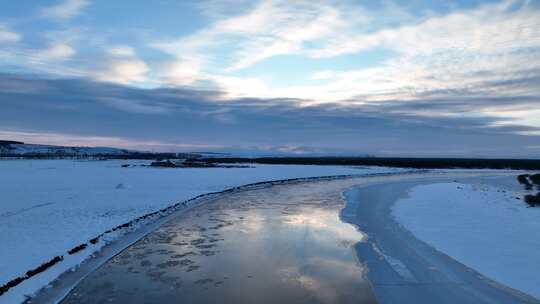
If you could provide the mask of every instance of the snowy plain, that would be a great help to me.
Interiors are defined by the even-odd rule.
[[[402,169],[375,167],[306,166],[284,165],[257,165],[252,168],[156,168],[140,166],[148,163],[147,161],[29,160],[0,160],[0,228],[0,286],[58,255],[64,254],[70,249],[95,237],[103,232],[140,216],[205,193],[218,191],[251,183],[292,178],[356,174],[368,174],[404,171]],[[53,280],[59,275],[80,263],[103,245],[99,244],[91,248],[67,257],[60,263],[13,288],[0,297],[0,303],[13,303],[22,302],[26,295],[30,295]],[[127,168],[120,167],[125,163],[138,165]]]
[[[409,191],[408,197],[398,200],[392,208],[392,215],[396,220],[419,239],[487,277],[540,299],[540,256],[537,252],[540,248],[540,239],[537,233],[540,229],[540,208],[530,208],[521,200],[515,198],[521,194],[514,188],[501,185],[491,185],[480,183],[466,183],[447,182],[415,186]]]

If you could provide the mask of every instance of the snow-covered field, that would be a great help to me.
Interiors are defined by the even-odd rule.
[[[0,286],[58,255],[64,255],[64,260],[46,271],[23,282],[0,297],[0,303],[17,303],[51,281],[63,272],[75,266],[88,257],[92,251],[103,246],[102,242],[75,255],[66,255],[66,251],[95,237],[105,231],[140,216],[201,194],[256,182],[282,179],[331,175],[380,173],[401,171],[401,169],[375,167],[361,168],[330,166],[308,166],[258,165],[254,168],[208,168],[176,169],[141,167],[122,168],[121,163],[143,164],[148,162],[140,161],[83,161],[61,160],[1,160],[0,165],[0,192],[2,197],[0,203]]]
[[[530,208],[521,200],[516,200],[516,194],[511,189],[477,184],[444,183],[415,186],[409,193],[408,197],[400,200],[393,207],[392,214],[398,222],[422,240],[460,262],[490,278],[536,297],[540,298],[540,239],[538,235],[540,228],[540,208]]]

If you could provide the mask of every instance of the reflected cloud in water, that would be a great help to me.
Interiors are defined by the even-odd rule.
[[[182,215],[168,223],[133,246],[90,276],[71,294],[65,303],[92,303],[108,297],[131,303],[180,301],[194,303],[210,303],[219,301],[229,303],[251,302],[264,303],[374,303],[374,298],[363,267],[357,260],[352,246],[366,237],[351,225],[341,222],[339,212],[345,203],[339,194],[349,182],[336,182],[322,184],[285,185],[226,195]],[[106,282],[111,283],[113,292],[103,294],[97,287]]]

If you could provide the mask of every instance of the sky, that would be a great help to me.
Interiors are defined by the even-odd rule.
[[[276,1],[210,0],[206,1],[142,0],[20,0],[0,2],[0,138],[47,144],[119,147],[152,151],[212,151],[260,154],[494,157],[521,157],[540,158],[540,0],[479,1],[378,0],[372,1]]]

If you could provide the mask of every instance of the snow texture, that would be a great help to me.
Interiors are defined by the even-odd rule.
[[[101,247],[104,243],[88,244],[88,248],[73,255],[65,254],[68,250],[88,241],[105,231],[141,216],[208,192],[213,192],[250,183],[291,178],[335,175],[395,172],[403,169],[374,167],[368,168],[362,167],[259,165],[253,168],[156,168],[140,166],[149,162],[143,161],[6,160],[0,162],[0,192],[2,196],[0,203],[0,286],[49,260],[58,255],[64,255],[64,260],[46,271],[23,282],[0,297],[0,303],[16,303],[24,300],[24,295],[30,295],[53,280],[62,273],[76,266]],[[107,238],[119,237],[121,233],[110,233]],[[121,164],[131,164],[129,168],[122,168]]]
[[[540,256],[538,252],[540,248],[540,238],[537,233],[540,229],[540,208],[530,208],[521,200],[516,199],[517,194],[509,190],[479,184],[437,183],[414,187],[409,193],[409,197],[399,200],[393,207],[392,214],[397,221],[417,237],[449,256],[486,276],[510,287],[540,298]]]

